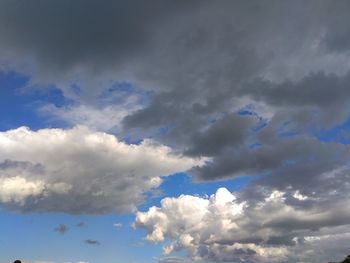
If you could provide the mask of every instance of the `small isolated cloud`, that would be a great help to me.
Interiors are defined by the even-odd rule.
[[[86,239],[88,240],[84,240],[84,243],[91,245],[100,245],[100,242],[98,240]]]
[[[191,262],[187,259],[179,257],[163,257],[165,258],[160,258],[158,261],[158,263],[189,263]]]
[[[20,260],[24,263],[55,263],[54,261],[40,260]],[[13,263],[11,262],[13,261],[9,262],[9,263]]]
[[[85,223],[83,222],[78,222],[80,223],[76,224],[76,227],[84,227],[85,225]]]
[[[59,233],[61,234],[65,234],[69,229],[66,225],[62,224],[61,224],[55,228],[54,227],[54,231]]]
[[[122,227],[123,225],[120,223],[115,223],[114,222],[113,227],[118,228]]]

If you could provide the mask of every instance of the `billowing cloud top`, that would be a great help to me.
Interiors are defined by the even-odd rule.
[[[146,139],[139,145],[129,145],[119,141],[112,135],[99,132],[94,132],[85,127],[80,126],[69,130],[57,129],[47,129],[32,131],[25,127],[0,133],[0,202],[10,208],[22,211],[58,211],[70,213],[104,213],[133,211],[136,205],[143,200],[142,194],[160,185],[161,177],[189,169],[199,163],[193,159],[172,154],[171,149]]]
[[[350,208],[348,202],[337,202],[327,207],[328,211],[323,207],[303,208],[303,203],[308,197],[301,198],[297,194],[275,191],[266,193],[263,200],[253,203],[238,201],[236,197],[225,188],[219,188],[216,193],[208,198],[188,195],[182,195],[177,198],[166,198],[162,200],[161,207],[152,207],[146,212],[137,212],[134,227],[141,227],[147,229],[148,233],[146,239],[152,242],[159,242],[167,239],[171,242],[163,248],[165,256],[174,251],[185,250],[192,259],[212,262],[297,262],[307,260],[311,262],[318,262],[329,255],[334,248],[345,249],[346,245],[350,240],[350,235],[346,228],[350,221]],[[316,256],[314,252],[315,249],[323,249]],[[339,233],[334,235],[329,235],[328,232]]]

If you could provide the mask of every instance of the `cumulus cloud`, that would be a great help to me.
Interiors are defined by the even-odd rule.
[[[188,195],[182,195],[176,198],[163,198],[160,207],[151,207],[147,212],[138,212],[133,226],[144,228],[148,231],[146,239],[151,242],[161,242],[168,239],[168,244],[162,248],[165,255],[178,251],[185,250],[191,259],[219,262],[295,262],[295,260],[306,262],[317,262],[322,256],[325,258],[336,255],[339,251],[346,252],[346,248],[342,242],[349,241],[349,231],[342,233],[338,231],[347,228],[350,222],[349,204],[345,200],[323,206],[315,202],[313,207],[304,207],[299,204],[307,201],[294,197],[292,192],[281,192],[276,190],[264,193],[264,198],[254,202],[241,201],[225,188],[219,188],[217,192],[208,198]],[[323,252],[319,252],[318,247],[332,241],[337,243],[336,250],[330,248]],[[293,203],[290,199],[296,199],[299,205]]]
[[[139,145],[129,145],[122,142],[112,135],[93,131],[81,126],[69,130],[57,129],[46,129],[34,131],[24,127],[0,133],[0,202],[6,207],[24,212],[43,211],[56,211],[70,213],[104,213],[132,211],[143,199],[143,193],[158,187],[162,181],[161,177],[186,170],[199,163],[195,159],[187,158],[172,152],[170,148],[156,143],[150,140],[145,140]]]
[[[98,240],[86,239],[88,240],[84,240],[84,244],[85,243],[89,245],[100,245],[100,242]]]
[[[61,234],[65,234],[69,229],[66,225],[62,224],[61,224],[55,228],[54,227],[54,231],[55,231]]]

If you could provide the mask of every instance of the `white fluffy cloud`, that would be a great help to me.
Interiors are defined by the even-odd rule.
[[[22,211],[57,211],[71,213],[103,213],[132,211],[144,199],[142,194],[157,187],[161,184],[161,177],[182,171],[186,171],[194,165],[198,165],[199,161],[174,154],[169,147],[157,144],[150,140],[145,140],[139,145],[129,145],[119,141],[115,136],[99,132],[95,132],[83,126],[79,126],[69,130],[57,129],[45,129],[34,131],[24,127],[0,133],[0,202],[5,206]]]
[[[344,232],[344,227],[338,235],[336,230],[348,225],[347,221],[331,223],[333,219],[344,217],[350,218],[350,213],[339,214],[339,205],[347,212],[350,206],[345,203],[329,206],[330,210],[322,209],[318,207],[303,209],[301,205],[307,200],[293,197],[293,192],[289,193],[277,191],[267,192],[262,200],[252,203],[239,201],[236,197],[225,188],[219,188],[215,194],[207,198],[188,195],[182,195],[177,198],[166,198],[162,200],[161,207],[152,207],[146,212],[137,212],[134,226],[144,228],[148,231],[146,239],[155,243],[169,240],[168,244],[162,248],[165,255],[185,249],[191,259],[220,262],[315,262],[324,256],[334,256],[335,250],[325,248],[321,254],[317,248],[321,247],[326,248],[325,242],[332,242],[339,251],[345,251],[344,245],[350,241],[349,230]],[[299,202],[292,206],[291,202]]]

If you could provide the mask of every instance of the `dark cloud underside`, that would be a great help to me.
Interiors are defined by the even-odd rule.
[[[127,106],[121,121],[107,127],[122,127],[111,131],[122,137],[137,139],[150,137],[173,148],[175,152],[193,158],[208,157],[205,165],[193,167],[188,173],[199,181],[212,181],[247,175],[260,177],[236,195],[238,199],[255,207],[273,191],[281,191],[288,197],[283,201],[295,214],[289,218],[288,213],[264,222],[260,229],[254,222],[247,223],[245,231],[259,230],[276,231],[266,239],[240,237],[218,241],[231,245],[237,242],[292,247],[296,240],[301,244],[307,236],[315,235],[323,248],[322,237],[333,234],[341,228],[349,230],[349,214],[342,211],[349,196],[349,148],[347,144],[349,132],[345,124],[349,120],[350,90],[350,40],[349,1],[175,1],[50,1],[14,1],[2,0],[0,4],[0,70],[13,70],[30,76],[30,86],[55,85],[83,109],[113,109],[119,103],[103,98],[112,94],[111,89],[114,83],[127,82],[147,96],[132,109]],[[9,176],[24,170],[29,178],[42,178],[46,168],[26,160],[9,160],[5,157],[0,164],[0,168],[4,175],[0,182],[8,184]],[[88,196],[82,196],[82,204],[89,206],[91,195],[106,187],[103,180],[97,182],[98,189],[87,190]],[[246,261],[252,256],[252,248],[229,247]],[[201,248],[201,253],[214,261],[230,261],[229,253],[220,257]],[[38,195],[45,190],[36,180],[38,193],[28,187],[28,196]],[[319,134],[336,129],[336,135],[325,139]],[[338,241],[338,247],[330,247],[333,256],[344,250]],[[183,262],[178,258],[163,258],[159,262]],[[57,182],[49,181],[52,191],[58,191]],[[13,202],[11,193],[7,193],[0,198]],[[104,212],[108,207],[102,201],[98,206]],[[263,216],[253,209],[250,216]],[[264,211],[266,218],[275,209]],[[25,197],[14,200],[21,205]],[[92,211],[87,206],[78,211]],[[311,216],[314,212],[321,217],[317,219]]]

